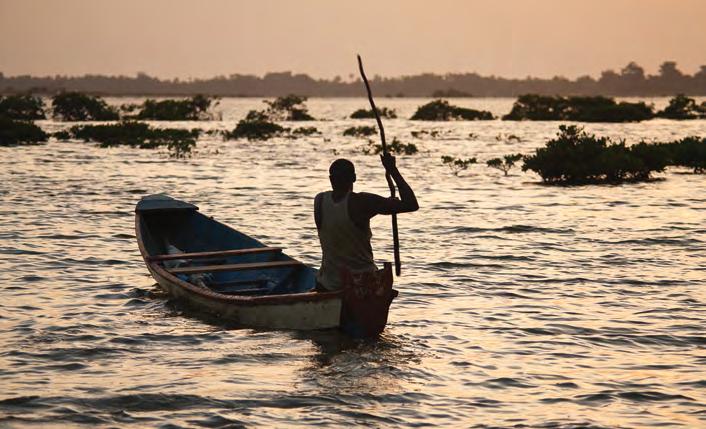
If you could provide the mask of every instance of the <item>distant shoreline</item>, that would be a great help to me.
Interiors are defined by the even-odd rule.
[[[371,84],[376,97],[408,98],[417,97],[454,98],[477,97],[516,97],[523,94],[628,97],[655,97],[682,94],[690,96],[706,96],[706,64],[692,75],[681,73],[675,62],[667,61],[660,66],[659,74],[646,76],[643,68],[634,63],[630,63],[618,71],[605,70],[598,79],[588,76],[582,76],[573,80],[561,77],[513,79],[491,76],[481,76],[476,73],[430,74],[396,77],[372,77]],[[159,79],[139,72],[136,76],[107,76],[99,75],[38,77],[26,75],[20,76],[6,76],[0,72],[0,94],[27,93],[50,95],[65,91],[74,91],[103,96],[192,96],[198,94],[225,97],[256,98],[276,97],[293,94],[311,97],[333,98],[364,97],[365,93],[360,80],[344,81],[337,79],[315,79],[305,74],[295,74],[291,72],[268,73],[263,76],[233,74],[206,79],[179,80]]]

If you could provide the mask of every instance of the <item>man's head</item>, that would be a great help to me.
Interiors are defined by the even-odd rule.
[[[353,184],[356,180],[355,168],[352,162],[346,159],[337,159],[330,165],[329,171],[331,184],[334,190],[347,190],[352,189]]]

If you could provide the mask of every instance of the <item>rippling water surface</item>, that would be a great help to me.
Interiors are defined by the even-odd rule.
[[[357,189],[387,194],[379,159],[361,154],[361,141],[340,136],[347,126],[369,123],[344,118],[354,110],[366,106],[364,99],[310,100],[309,106],[325,136],[259,143],[202,138],[195,158],[174,161],[161,151],[101,148],[77,142],[0,150],[0,426],[195,427],[367,425],[371,426],[524,427],[575,427],[706,426],[706,177],[672,168],[653,182],[620,186],[548,187],[532,174],[513,170],[509,176],[477,164],[456,178],[439,162],[442,154],[486,159],[508,153],[532,151],[556,133],[558,123],[501,121],[433,124],[387,119],[387,134],[419,145],[423,153],[397,162],[417,193],[422,210],[399,217],[404,275],[395,281],[400,294],[391,307],[388,329],[378,341],[353,341],[335,331],[303,332],[239,329],[188,312],[162,294],[141,261],[133,232],[133,206],[142,195],[164,192],[199,205],[202,211],[271,245],[284,246],[289,254],[317,267],[320,255],[311,213],[314,194],[328,188],[327,167],[335,157],[351,157],[358,169]],[[632,142],[706,135],[706,121],[655,120],[638,124],[590,124],[586,129]],[[220,105],[223,121],[162,124],[175,127],[232,128],[248,109],[261,107],[260,100],[225,99]],[[391,260],[389,218],[372,221],[377,260]],[[507,113],[513,101],[473,99],[457,103]],[[423,100],[378,100],[407,118]],[[442,140],[414,140],[409,131],[432,128],[444,131]],[[40,125],[51,132],[71,125],[40,120]],[[495,138],[500,135],[519,135],[520,143]]]

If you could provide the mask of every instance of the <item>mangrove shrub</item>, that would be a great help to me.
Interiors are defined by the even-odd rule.
[[[374,112],[370,109],[358,109],[351,114],[349,118],[356,119],[366,119],[375,118]],[[381,118],[393,119],[397,118],[396,110],[383,107],[377,109],[379,114]]]
[[[19,120],[15,120],[5,117],[0,117],[0,146],[11,146],[37,144],[44,142],[48,139],[48,135],[40,128],[31,122]]]
[[[215,98],[201,95],[197,95],[190,98],[177,100],[173,99],[161,100],[148,99],[138,106],[139,112],[133,118],[147,120],[172,121],[191,121],[212,119],[209,109],[218,102],[214,102]],[[124,109],[129,110],[134,109],[134,106],[124,106]]]
[[[30,94],[24,94],[22,95],[13,95],[2,97],[0,97],[0,117],[3,117],[16,120],[29,120],[46,119],[43,102],[41,98]]]
[[[491,120],[495,118],[489,111],[482,111],[451,105],[447,100],[438,99],[421,106],[417,110],[411,118],[411,120],[445,121],[458,120]]]
[[[697,173],[706,173],[706,138],[691,136],[669,143],[663,145],[668,152],[670,157],[669,160],[670,165],[681,166],[691,168]]]
[[[534,154],[524,157],[523,171],[532,170],[539,174],[545,182],[573,184],[598,183],[647,180],[652,172],[662,172],[668,163],[669,158],[664,149],[658,145],[639,144],[628,148],[624,142],[612,142],[609,138],[586,134],[582,127],[561,125],[557,137],[547,142],[545,147],[536,149]]]
[[[494,158],[485,162],[488,167],[497,169],[503,172],[506,177],[510,169],[514,166],[516,162],[522,160],[523,156],[522,154],[512,154],[510,155],[506,155],[501,158]]]
[[[706,102],[704,102],[699,106],[694,99],[681,94],[671,98],[667,107],[657,113],[657,116],[662,118],[682,120],[699,119],[706,118]]]
[[[374,135],[378,132],[375,126],[358,126],[356,127],[350,127],[343,131],[343,136],[358,137],[366,137]]]
[[[146,123],[133,121],[124,121],[113,124],[97,125],[75,125],[69,131],[70,137],[88,142],[90,141],[99,143],[101,147],[127,146],[147,149],[165,146],[170,152],[172,156],[181,157],[188,155],[196,144],[196,140],[201,132],[197,129],[188,130],[184,129],[162,128],[152,127]]]
[[[119,117],[117,109],[108,105],[102,98],[96,96],[92,96],[77,92],[64,92],[54,96],[52,100],[53,114],[54,117],[63,121],[100,121],[117,120]]]
[[[239,139],[244,138],[250,140],[267,140],[271,138],[283,135],[288,129],[270,121],[266,113],[261,111],[250,110],[244,119],[240,120],[234,129],[224,135],[226,139]]]
[[[643,102],[632,103],[628,102],[617,103],[614,99],[601,96],[575,96],[569,97],[528,94],[521,96],[516,100],[510,113],[504,116],[502,120],[528,120],[541,121],[558,120],[584,122],[636,122],[653,118],[654,116],[653,108]]]
[[[308,113],[308,109],[305,104],[307,97],[290,94],[290,95],[279,97],[272,101],[263,101],[269,106],[265,112],[270,120],[274,121],[278,120],[285,121],[310,121],[315,119]]]
[[[458,176],[461,171],[465,170],[472,164],[478,163],[476,157],[465,159],[457,158],[450,156],[445,155],[441,157],[443,164],[448,166],[454,175]]]
[[[393,154],[400,155],[413,155],[418,153],[418,148],[415,144],[411,143],[404,144],[395,137],[393,140],[386,145],[388,152]],[[363,149],[363,153],[368,154],[378,154],[382,153],[383,149],[381,144],[377,144],[370,140],[367,147]]]

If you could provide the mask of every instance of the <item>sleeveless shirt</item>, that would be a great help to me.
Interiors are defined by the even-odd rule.
[[[321,223],[318,234],[322,251],[322,260],[321,267],[317,274],[317,281],[325,288],[329,290],[337,290],[343,287],[341,279],[341,270],[347,270],[353,273],[376,271],[370,239],[372,235],[370,227],[362,228],[354,223],[350,218],[348,210],[349,191],[341,201],[333,202],[332,191],[322,193],[320,208]]]

